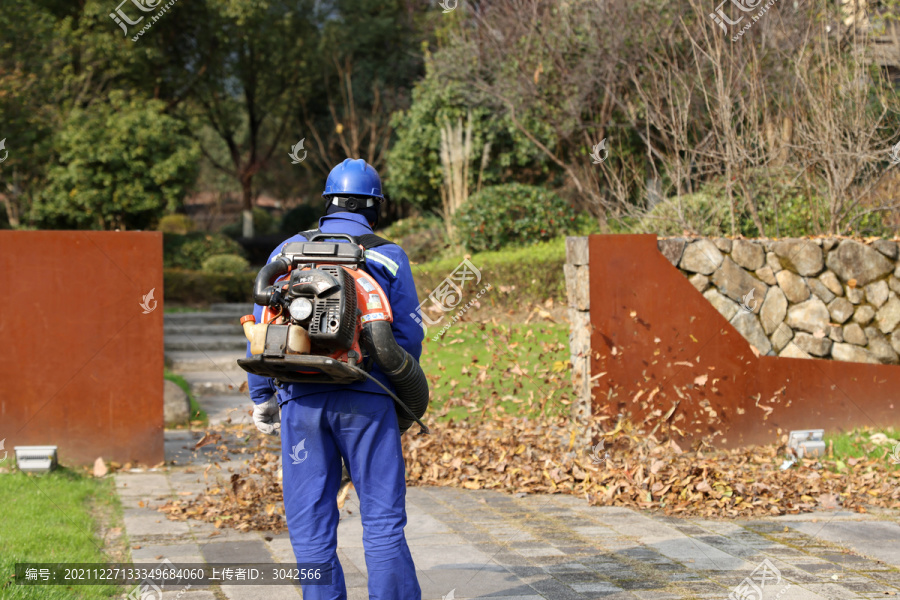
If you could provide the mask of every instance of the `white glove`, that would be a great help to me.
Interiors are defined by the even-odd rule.
[[[280,407],[274,395],[266,401],[254,406],[252,417],[254,423],[258,430],[267,435],[280,435]]]

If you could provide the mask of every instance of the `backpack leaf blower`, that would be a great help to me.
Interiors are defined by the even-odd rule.
[[[279,255],[260,270],[255,280],[253,296],[254,302],[264,307],[260,324],[253,315],[242,316],[241,323],[250,345],[250,356],[237,361],[240,367],[249,373],[272,378],[281,383],[323,383],[346,384],[369,379],[383,389],[395,401],[401,434],[415,422],[421,426],[420,433],[430,433],[427,427],[421,420],[430,399],[427,380],[418,362],[396,342],[391,327],[393,316],[386,294],[374,278],[365,271],[365,249],[389,243],[373,234],[356,238],[343,234],[303,232],[309,241],[287,243]],[[373,361],[396,389],[396,394],[369,373]],[[321,238],[346,239],[351,243],[316,241]]]

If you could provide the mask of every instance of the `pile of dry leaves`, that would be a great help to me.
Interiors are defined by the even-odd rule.
[[[784,447],[769,446],[724,450],[713,449],[684,451],[674,442],[660,443],[653,437],[634,435],[621,428],[602,437],[604,441],[592,448],[578,448],[578,440],[584,439],[583,428],[573,428],[567,418],[551,422],[506,418],[478,424],[470,421],[442,424],[433,429],[433,435],[411,440],[406,451],[410,485],[434,485],[501,490],[511,493],[566,493],[585,497],[590,504],[625,506],[662,511],[667,514],[713,517],[744,517],[804,512],[819,509],[842,508],[865,512],[867,506],[900,508],[900,478],[885,459],[804,459],[784,470],[779,469],[786,455]]]
[[[173,500],[158,508],[173,520],[193,519],[214,523],[217,529],[226,526],[243,531],[255,530],[279,532],[285,529],[285,523],[280,468],[280,452],[278,443],[255,433],[248,435],[244,428],[223,427],[207,432],[195,446],[195,450],[205,446],[216,445],[211,462],[202,472],[202,477],[208,483],[206,491],[191,498]],[[218,462],[239,459],[241,454],[247,456],[240,469],[224,468]],[[193,473],[193,469],[185,469],[189,473]]]
[[[660,442],[623,424],[600,436],[601,442],[593,447],[583,441],[595,434],[567,418],[528,418],[489,414],[485,420],[443,421],[431,419],[431,436],[415,436],[413,427],[404,442],[409,484],[500,490],[509,493],[545,494],[564,493],[584,497],[589,504],[624,506],[675,515],[730,518],[785,514],[837,508],[866,512],[867,507],[900,508],[900,478],[886,459],[805,459],[784,470],[779,469],[785,457],[785,447],[767,446],[730,450],[702,449],[684,450],[673,442]],[[207,491],[192,498],[175,500],[159,508],[172,519],[197,519],[243,530],[283,531],[285,525],[277,448],[256,432],[236,437],[235,430],[208,433],[202,444],[216,443],[222,459],[239,454],[248,458],[235,473],[210,464],[203,475],[209,483]]]

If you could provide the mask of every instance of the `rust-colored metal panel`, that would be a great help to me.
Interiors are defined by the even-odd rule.
[[[779,427],[783,430],[803,428],[823,428],[827,431],[843,431],[863,426],[883,427],[900,425],[900,397],[896,394],[900,386],[900,366],[863,364],[819,359],[794,359],[770,357],[760,357],[761,398],[759,403],[773,408],[769,421],[769,436],[776,435]]]
[[[58,445],[60,461],[65,464],[89,464],[99,457],[123,463],[130,461],[151,465],[164,461],[163,416],[163,323],[162,234],[153,232],[0,231],[0,386],[0,436],[8,450],[17,445]],[[155,309],[145,315],[140,302],[154,288]]]
[[[670,422],[683,432],[682,440],[690,441],[709,436],[718,445],[726,447],[777,441],[779,430],[822,428],[832,431],[864,425],[900,425],[890,397],[900,384],[900,367],[757,356],[739,332],[695,289],[688,279],[659,252],[655,235],[596,235],[589,238],[590,257],[592,346],[593,407],[596,414],[604,414],[615,420],[620,414],[638,423],[655,410],[665,414],[675,406]],[[776,401],[769,401],[781,389]]]

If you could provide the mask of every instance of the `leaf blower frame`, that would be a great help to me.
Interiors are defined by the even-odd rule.
[[[255,303],[264,307],[259,324],[252,314],[240,319],[250,345],[250,356],[237,361],[240,367],[250,373],[275,379],[279,383],[323,383],[346,384],[369,379],[383,389],[396,402],[401,434],[415,422],[421,426],[420,433],[430,433],[421,418],[427,408],[429,397],[427,380],[418,362],[395,341],[391,325],[393,317],[387,296],[376,280],[364,270],[366,245],[373,247],[387,242],[374,236],[364,239],[347,235],[317,232],[307,236],[310,241],[287,243],[279,255],[260,270],[255,280],[253,296]],[[373,361],[393,384],[396,394],[368,373]],[[345,239],[351,243],[316,241],[324,239]]]

